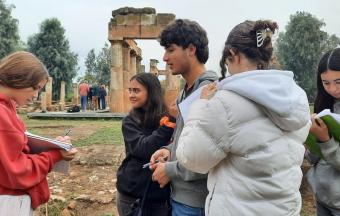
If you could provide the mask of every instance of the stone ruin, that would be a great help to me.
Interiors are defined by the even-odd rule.
[[[119,113],[126,113],[131,109],[128,97],[128,93],[127,89],[130,78],[137,73],[141,73],[145,72],[145,66],[141,65],[142,55],[142,51],[134,40],[137,39],[157,39],[160,33],[166,25],[175,19],[175,14],[157,13],[154,8],[137,8],[125,7],[112,11],[112,17],[108,25],[108,39],[111,45],[112,57],[110,88],[108,94],[108,101],[110,112]],[[165,92],[166,103],[170,103],[175,100],[179,92],[180,86],[180,76],[171,75],[170,69],[166,68],[163,70],[157,68],[158,59],[150,59],[150,72],[158,76],[163,75],[166,77],[163,83],[163,87]],[[65,111],[65,82],[61,82],[60,97],[60,101],[56,104],[52,105],[52,78],[50,77],[46,85],[45,90],[41,95],[41,111]],[[79,104],[79,99],[78,84],[73,84],[73,97],[72,104]]]
[[[142,53],[140,48],[136,45],[135,39],[157,39],[160,33],[166,25],[175,19],[175,14],[157,13],[154,8],[137,8],[125,7],[113,11],[111,20],[108,26],[108,40],[110,41],[112,53],[112,62],[111,71],[109,108],[111,112],[122,113],[128,112],[130,108],[130,104],[128,98],[128,92],[126,91],[130,78],[137,73],[144,72],[141,68]],[[150,72],[156,75],[166,75],[165,84],[164,88],[166,101],[169,103],[176,99],[180,86],[179,77],[171,75],[170,70],[167,68],[163,70],[158,69],[157,66],[158,60],[154,59],[150,59]]]

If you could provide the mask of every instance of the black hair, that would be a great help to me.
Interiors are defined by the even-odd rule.
[[[318,113],[325,109],[329,109],[333,111],[333,106],[335,99],[329,94],[328,94],[324,88],[321,78],[321,74],[329,70],[336,71],[340,72],[340,48],[336,48],[325,53],[321,58],[318,65],[317,72],[317,94],[314,103],[314,113]]]
[[[274,34],[276,29],[278,29],[278,23],[267,20],[250,21],[248,20],[235,26],[229,34],[227,38],[220,62],[221,74],[222,75],[221,79],[225,78],[226,68],[225,64],[228,57],[231,57],[230,49],[235,53],[242,53],[247,58],[253,62],[257,63],[257,69],[268,69],[269,63],[271,59],[273,51],[271,36],[268,36],[267,33]],[[260,32],[264,32],[265,36],[263,39],[263,43],[259,45],[257,37]]]
[[[136,123],[143,128],[156,128],[159,126],[159,122],[162,116],[167,114],[167,108],[164,101],[163,93],[160,82],[156,76],[150,73],[138,73],[131,78],[130,81],[135,80],[146,88],[147,92],[147,98],[145,106],[138,108],[133,108],[129,114]]]
[[[191,44],[196,47],[196,56],[199,62],[203,64],[207,62],[209,55],[208,40],[206,31],[200,26],[197,22],[185,19],[176,19],[176,20],[167,25],[161,33],[159,37],[160,41],[160,45],[166,48],[168,48],[171,44],[175,44],[182,47],[184,49],[188,47]]]

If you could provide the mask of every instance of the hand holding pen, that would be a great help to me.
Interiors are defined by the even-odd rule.
[[[60,152],[64,160],[69,161],[73,159],[77,153],[78,152],[76,148],[72,148],[70,151],[60,150]],[[64,135],[65,136],[61,136],[57,137],[57,139],[64,142],[71,143],[71,140],[69,136],[67,136],[68,134],[72,132],[71,128],[69,128]]]
[[[70,128],[65,132],[66,133],[61,136],[56,137],[56,140],[63,141],[61,142],[71,143],[71,138],[67,135],[72,132],[71,128]]]
[[[167,161],[168,157],[166,156],[162,158],[160,158],[160,159],[155,161],[155,163],[162,162],[163,162]],[[145,168],[150,168],[151,162],[147,163],[142,166],[143,170]]]
[[[166,162],[164,161],[170,158],[170,150],[163,148],[158,150],[151,156],[151,157],[149,166],[151,170],[152,170],[156,169],[158,162]]]

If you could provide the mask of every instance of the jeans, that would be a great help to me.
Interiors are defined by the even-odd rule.
[[[340,216],[340,209],[335,209],[325,205],[326,204],[321,203],[317,201],[317,216]]]
[[[171,201],[172,211],[172,216],[205,216],[204,209],[205,208],[197,208],[193,207],[177,202],[172,199]]]
[[[82,111],[86,111],[87,100],[87,96],[81,96],[81,107]]]

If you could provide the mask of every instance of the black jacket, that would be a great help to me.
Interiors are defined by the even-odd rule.
[[[161,126],[157,128],[141,128],[129,115],[123,119],[122,128],[123,135],[125,144],[126,156],[117,172],[117,190],[121,193],[131,197],[138,198],[142,197],[148,181],[151,181],[151,177],[152,173],[150,169],[147,168],[143,169],[142,166],[150,161],[151,156],[155,151],[168,144],[171,138],[174,129],[166,126]],[[169,199],[170,191],[169,185],[161,190],[157,182],[152,182],[148,194],[148,200],[155,202],[162,202]]]

